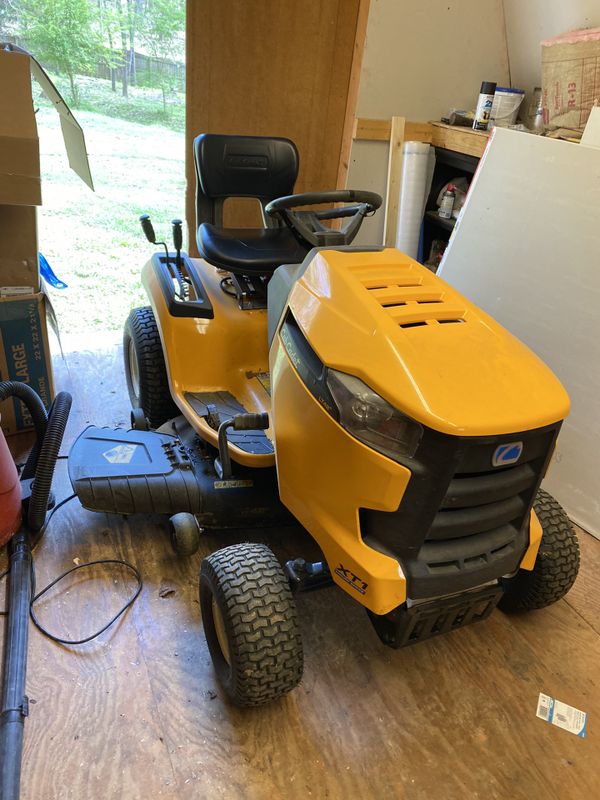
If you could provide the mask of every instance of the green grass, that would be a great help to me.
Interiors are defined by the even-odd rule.
[[[72,100],[68,78],[52,73],[51,77],[60,92],[73,111],[90,111],[114,118],[147,125],[163,125],[173,130],[183,132],[185,124],[185,94],[172,91],[168,93],[166,101],[166,110],[163,101],[161,89],[130,86],[127,99],[122,96],[121,85],[117,83],[116,92],[112,92],[111,81],[83,76],[77,76],[76,81],[79,92],[79,101],[75,105]],[[50,103],[41,92],[35,103],[41,107],[52,107]]]
[[[51,300],[56,310],[61,332],[77,337],[97,333],[100,342],[102,332],[120,331],[131,307],[147,303],[140,279],[142,266],[155,249],[143,236],[137,218],[144,212],[151,214],[158,237],[170,238],[170,221],[174,216],[184,218],[185,175],[183,133],[162,126],[136,123],[84,110],[75,110],[75,116],[84,129],[91,168],[96,190],[92,192],[69,167],[63,145],[58,116],[51,108],[40,106],[37,116],[41,156],[43,205],[39,210],[39,246],[58,276],[70,286],[64,291],[49,289]]]

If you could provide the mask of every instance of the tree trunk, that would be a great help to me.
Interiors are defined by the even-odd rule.
[[[70,84],[71,96],[72,102],[74,106],[77,106],[79,101],[78,90],[77,85],[75,81],[73,72],[69,68],[67,71]]]
[[[114,45],[111,27],[110,28],[110,21],[107,27],[107,31],[110,53],[111,62],[110,66],[111,82],[111,88],[113,92],[116,92],[116,69],[112,61],[114,58]]]
[[[163,109],[163,110],[166,116],[167,113],[166,93],[164,85],[160,88],[162,89]]]
[[[122,96],[126,98],[128,97],[128,65],[127,50],[123,50],[122,59]]]
[[[121,43],[122,84],[122,97],[128,98],[129,72],[129,67],[127,33],[127,19],[123,9],[121,0],[117,0],[117,6],[119,17],[119,24]]]
[[[127,0],[128,12],[128,28],[129,38],[130,60],[130,85],[135,86],[137,81],[136,65],[135,58],[135,45],[136,21],[136,9],[131,0]]]

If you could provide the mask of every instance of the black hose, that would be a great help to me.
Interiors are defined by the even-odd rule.
[[[38,532],[43,528],[46,518],[49,498],[54,470],[67,422],[72,401],[71,395],[65,392],[60,392],[56,397],[51,407],[47,422],[46,432],[39,453],[28,511],[28,528],[34,533]]]
[[[34,477],[41,447],[46,434],[48,416],[44,405],[38,394],[27,384],[15,381],[0,382],[0,403],[12,397],[19,399],[27,408],[32,418],[36,434],[36,442],[31,451],[21,476],[24,480]]]

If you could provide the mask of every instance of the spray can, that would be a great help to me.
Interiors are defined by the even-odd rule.
[[[453,184],[448,184],[447,188],[442,197],[441,203],[439,208],[438,215],[440,218],[451,219],[455,200],[455,188]]]
[[[493,82],[484,81],[482,82],[473,124],[473,129],[483,131],[487,130],[495,92],[497,84]]]

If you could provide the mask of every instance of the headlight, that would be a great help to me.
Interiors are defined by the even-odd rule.
[[[414,455],[424,431],[421,425],[403,415],[356,377],[328,369],[326,381],[339,413],[339,422],[346,431],[363,443],[381,453],[395,460],[401,457],[409,458]]]

